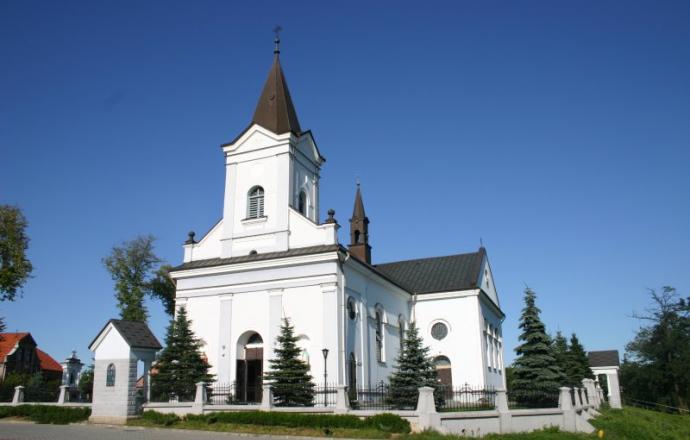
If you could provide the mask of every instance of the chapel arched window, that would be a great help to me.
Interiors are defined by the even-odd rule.
[[[108,365],[106,373],[106,386],[109,387],[115,386],[116,371],[115,367],[116,366],[112,363]]]
[[[307,198],[306,193],[305,191],[301,191],[299,195],[298,204],[298,210],[302,215],[306,216],[307,214]]]

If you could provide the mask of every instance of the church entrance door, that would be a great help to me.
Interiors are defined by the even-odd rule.
[[[261,337],[258,333],[253,332],[241,338],[238,342],[238,357],[236,365],[235,400],[239,402],[252,403],[260,403],[262,394],[263,359],[263,341]],[[242,343],[243,338],[246,342]]]

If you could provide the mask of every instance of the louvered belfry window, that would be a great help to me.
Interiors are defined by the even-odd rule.
[[[248,211],[247,218],[259,218],[264,216],[264,191],[262,187],[256,186],[251,189],[248,196]]]

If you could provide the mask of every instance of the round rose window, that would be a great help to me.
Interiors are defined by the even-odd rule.
[[[438,322],[433,325],[431,329],[431,334],[434,339],[440,340],[444,339],[447,335],[448,333],[448,329],[446,325],[444,323]]]

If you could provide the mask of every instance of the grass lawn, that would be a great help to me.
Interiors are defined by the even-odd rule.
[[[598,418],[589,421],[598,430],[604,430],[604,440],[690,440],[690,416],[672,415],[641,409],[627,407],[622,410],[605,409]],[[427,432],[416,434],[392,434],[374,429],[331,428],[326,431],[318,428],[306,428],[275,426],[266,426],[230,423],[216,423],[210,424],[192,420],[177,422],[169,428],[261,434],[348,438],[387,439],[392,438],[402,440],[460,440],[466,437]],[[598,438],[596,433],[590,435],[569,433],[551,429],[542,431],[518,434],[488,435],[482,438],[489,440],[593,440]],[[134,419],[129,424],[140,426],[160,427],[162,426],[143,419]]]
[[[247,433],[251,434],[286,435],[314,437],[321,437],[375,439],[386,439],[390,437],[389,433],[373,429],[330,428],[326,431],[318,428],[302,428],[278,426],[268,426],[230,423],[216,423],[210,424],[202,422],[192,421],[180,421],[168,427],[175,429],[185,429],[221,432]],[[135,419],[128,422],[128,425],[147,427],[165,427],[143,419]]]

